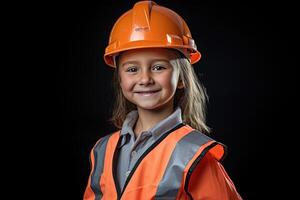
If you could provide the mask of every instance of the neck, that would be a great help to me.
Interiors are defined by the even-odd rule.
[[[137,139],[137,137],[142,133],[140,132],[146,131],[153,127],[153,126],[161,121],[170,115],[173,111],[173,105],[169,106],[164,107],[166,108],[162,108],[154,110],[148,110],[140,108],[137,108],[138,113],[139,117],[135,126],[134,131]]]

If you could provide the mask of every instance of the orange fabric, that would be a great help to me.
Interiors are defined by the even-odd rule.
[[[208,152],[205,157],[201,160],[191,177],[189,185],[189,190],[194,200],[235,200],[242,200],[241,196],[238,193],[232,181],[229,177],[222,165]]]
[[[157,191],[157,188],[163,176],[173,151],[178,141],[194,129],[186,125],[176,130],[170,134],[160,143],[153,149],[149,153],[139,164],[125,189],[121,199],[125,200],[138,199],[145,200],[152,199],[155,195]],[[217,145],[210,150],[197,166],[190,177],[188,190],[194,199],[205,200],[209,199],[212,200],[240,200],[242,199],[237,192],[233,183],[220,163],[216,159],[220,158],[223,153],[223,148],[220,148],[221,145]],[[112,172],[113,155],[116,148],[120,133],[118,132],[112,134],[108,141],[105,153],[105,158],[103,170],[100,180],[100,185],[103,195],[102,200],[106,200],[117,199],[117,193]],[[186,181],[187,172],[190,168],[192,164],[204,150],[204,149],[216,141],[210,141],[200,147],[195,155],[189,162],[184,170],[182,184],[176,199],[181,200],[185,200],[189,199],[184,190],[184,185]],[[96,197],[90,187],[90,179],[84,196],[84,200],[91,200]],[[94,166],[94,160],[93,151],[91,152],[92,170]]]
[[[188,171],[193,163],[197,158],[203,151],[203,150],[213,143],[215,141],[211,141],[201,146],[193,158],[194,159],[191,159],[184,170],[184,175],[181,187],[181,189],[177,196],[177,199],[184,199],[185,195],[186,195],[184,189],[185,184],[186,180],[186,178]]]
[[[162,6],[157,5],[154,1],[142,1],[136,3],[133,8],[125,13],[117,20],[112,29],[109,40],[109,43],[105,50],[104,59],[107,64],[112,67],[116,67],[114,61],[114,56],[123,51],[141,48],[151,48],[155,47],[176,49],[180,51],[189,59],[192,64],[200,60],[201,56],[200,52],[198,51],[194,41],[192,38],[191,33],[186,23],[178,14],[171,10]]]
[[[103,192],[103,196],[102,199],[105,200],[110,200],[117,199],[117,193],[114,181],[112,172],[113,158],[114,152],[116,148],[119,137],[120,132],[115,132],[109,139],[107,146],[105,155],[105,159],[103,173],[101,177],[100,183],[101,187],[101,191]]]
[[[223,145],[217,145],[215,146],[211,149],[209,151],[213,157],[217,159],[219,161],[222,159],[225,153],[225,150]]]
[[[83,199],[86,200],[93,200],[95,199],[95,195],[93,191],[92,192],[91,183],[91,176],[93,172],[95,160],[94,162],[94,157],[93,148],[90,153],[91,169],[89,177],[88,182],[84,195]]]
[[[188,133],[193,130],[191,127],[185,126],[177,130],[171,134],[162,142],[151,151],[147,156],[140,164],[135,172],[124,193],[122,199],[149,199],[154,196],[155,196],[157,187],[159,184],[163,176],[169,161],[170,156],[172,153],[178,141]],[[153,172],[151,173],[144,173],[146,172]]]

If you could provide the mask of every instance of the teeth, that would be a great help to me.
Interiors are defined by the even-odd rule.
[[[139,94],[145,96],[149,96],[159,91],[150,91],[148,92],[136,92]]]

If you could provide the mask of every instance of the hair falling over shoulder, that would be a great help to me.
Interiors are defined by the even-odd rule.
[[[180,72],[180,79],[185,87],[180,90],[180,89],[176,91],[175,95],[175,99],[174,106],[180,106],[182,113],[183,122],[200,131],[203,133],[210,133],[210,128],[206,124],[206,112],[208,97],[205,87],[201,83],[198,78],[195,72],[193,67],[190,62],[183,56],[170,61],[170,62],[174,67],[178,67]]]

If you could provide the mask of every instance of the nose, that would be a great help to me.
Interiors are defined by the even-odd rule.
[[[147,70],[143,71],[142,71],[139,78],[139,82],[137,82],[141,85],[148,85],[153,83],[154,82],[152,77],[151,72],[150,72]]]

